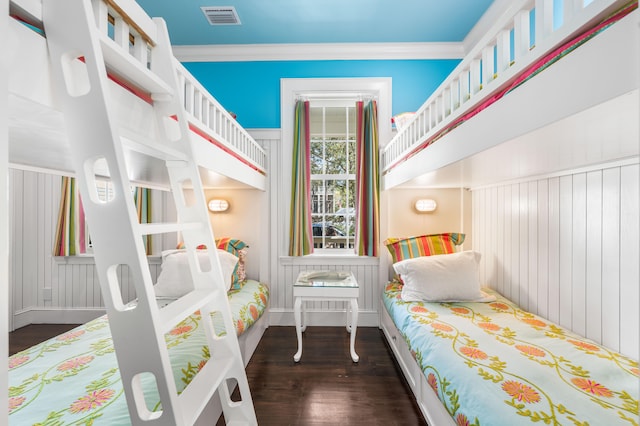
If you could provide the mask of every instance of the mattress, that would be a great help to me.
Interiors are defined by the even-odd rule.
[[[50,424],[54,425],[130,425],[129,415],[110,333],[107,316],[104,315],[70,331],[14,355],[9,358],[9,420],[12,425]],[[184,320],[165,335],[178,392],[184,389],[209,357],[204,330],[200,325],[201,317],[199,311]],[[266,309],[269,295],[268,286],[253,280],[247,280],[241,289],[229,291],[229,300],[237,334],[241,334],[260,318]],[[211,317],[217,332],[224,329],[221,315],[214,312]],[[155,409],[160,408],[158,397],[150,396],[146,405]]]
[[[536,315],[525,311],[492,289],[482,289],[496,296],[496,301],[488,303],[469,302],[445,303],[405,302],[400,299],[402,285],[393,281],[387,285],[383,294],[383,303],[404,339],[427,381],[456,423],[460,425],[507,425],[537,423],[560,425],[638,425],[638,397],[640,390],[638,362],[577,335]]]

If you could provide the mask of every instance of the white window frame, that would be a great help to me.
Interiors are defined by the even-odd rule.
[[[331,78],[309,79],[281,79],[281,152],[279,178],[281,190],[278,205],[278,232],[279,240],[278,245],[281,255],[286,256],[288,252],[290,212],[290,194],[292,169],[293,135],[295,104],[296,100],[306,97],[318,97],[325,96],[332,98],[339,96],[354,96],[362,95],[377,99],[380,147],[384,146],[392,137],[391,123],[392,81],[390,77],[367,77],[363,78]],[[354,256],[353,251],[341,249],[315,249],[316,255]]]

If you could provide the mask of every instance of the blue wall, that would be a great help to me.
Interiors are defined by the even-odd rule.
[[[394,115],[404,112],[417,110],[428,97],[458,64],[460,60],[358,60],[356,61],[276,61],[254,62],[204,62],[184,63],[185,67],[206,87],[224,108],[237,114],[237,120],[244,128],[280,128],[280,78],[335,78],[358,77],[392,77],[392,111]]]

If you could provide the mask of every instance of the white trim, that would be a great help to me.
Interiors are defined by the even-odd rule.
[[[293,61],[316,60],[369,60],[460,59],[466,54],[462,43],[453,42],[433,43],[421,42],[423,43],[328,43],[300,44],[256,44],[240,45],[236,44],[220,45],[185,45],[172,47],[175,57],[182,62],[231,62],[254,61]]]
[[[92,320],[106,313],[104,308],[61,309],[33,308],[29,308],[15,313],[13,316],[13,330],[32,324],[83,324]]]
[[[256,140],[281,140],[281,129],[263,128],[259,128],[261,129],[255,128],[257,129],[246,129],[249,134]]]
[[[520,178],[502,181],[485,185],[473,186],[467,189],[473,191],[487,189],[536,181],[540,180],[591,172],[599,170],[603,170],[631,165],[640,164],[640,156],[634,156],[628,158],[600,163],[572,169],[563,170],[556,172],[549,173],[531,176],[527,176]]]
[[[362,265],[366,266],[377,265],[379,264],[379,258],[375,257],[359,256],[353,254],[345,255],[335,255],[313,254],[311,255],[298,257],[282,256],[280,258],[280,265],[300,265],[307,266],[322,265],[349,266]]]

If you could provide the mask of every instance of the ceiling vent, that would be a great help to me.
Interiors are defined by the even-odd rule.
[[[206,17],[208,21],[211,25],[240,25],[241,23],[237,13],[234,6],[212,6],[206,7],[201,7],[201,8]]]

